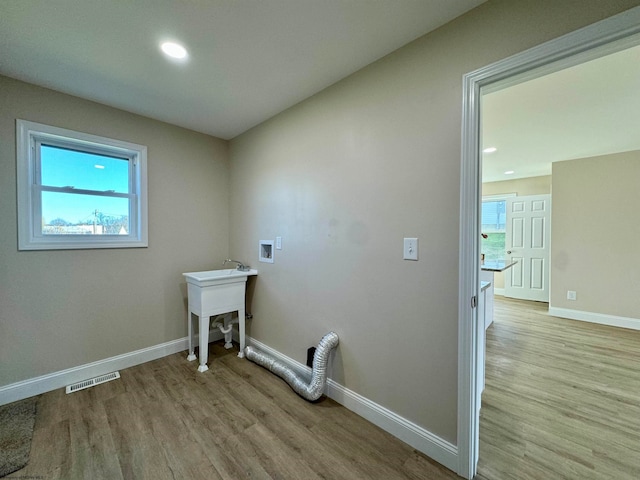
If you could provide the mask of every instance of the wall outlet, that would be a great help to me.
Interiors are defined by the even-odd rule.
[[[576,291],[567,291],[567,299],[570,300],[576,300],[577,296],[576,295]]]

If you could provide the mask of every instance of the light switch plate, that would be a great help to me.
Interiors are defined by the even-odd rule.
[[[282,248],[282,238],[281,236],[277,236],[275,242],[275,247],[277,250],[281,250]]]
[[[404,238],[403,259],[407,260],[411,260],[418,261],[418,238]]]

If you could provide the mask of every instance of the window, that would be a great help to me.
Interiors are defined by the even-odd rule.
[[[138,145],[17,119],[18,238],[20,250],[108,248],[147,247],[146,147]]]
[[[507,198],[515,196],[515,194],[507,194],[505,195],[483,196],[481,216],[481,231],[483,235],[481,239],[481,251],[485,256],[485,262],[504,261],[505,257],[506,215],[506,204]],[[485,234],[488,238],[483,238]]]

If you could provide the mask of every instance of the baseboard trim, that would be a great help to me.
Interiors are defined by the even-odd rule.
[[[505,294],[505,289],[503,288],[498,288],[494,287],[494,295],[499,295],[504,296]]]
[[[455,472],[458,467],[458,451],[456,446],[414,423],[378,404],[332,380],[328,378],[325,390],[325,394],[345,407],[408,444],[451,470]],[[310,379],[311,375],[311,368],[295,360],[252,338],[247,337],[247,343],[279,360],[304,378]]]
[[[636,330],[640,330],[640,319],[602,314],[562,308],[550,306],[548,310],[549,315],[581,321]]]
[[[186,350],[188,346],[188,337],[182,338],[83,365],[36,377],[0,387],[0,406],[60,388],[67,385],[115,371],[131,367]],[[210,342],[221,339],[225,337],[217,330],[210,330]],[[195,345],[197,345],[198,338],[196,334]]]

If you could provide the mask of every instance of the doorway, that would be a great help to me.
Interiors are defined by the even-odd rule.
[[[479,218],[480,184],[483,166],[480,161],[480,104],[481,94],[496,89],[501,89],[510,84],[514,85],[533,78],[637,45],[639,41],[640,27],[640,7],[616,16],[470,74],[464,76],[463,131],[461,189],[460,291],[459,296],[459,409],[458,452],[460,463],[459,474],[471,479],[475,475],[478,461],[479,419],[477,414],[480,400],[477,389],[478,353],[478,339],[473,327],[478,318],[473,300],[480,293],[479,272]]]

